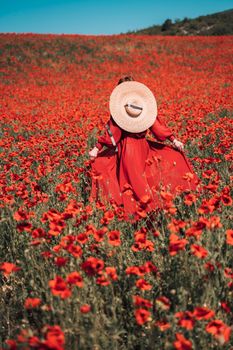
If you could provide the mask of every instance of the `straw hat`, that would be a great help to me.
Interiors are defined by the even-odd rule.
[[[129,132],[135,133],[144,131],[151,127],[156,119],[157,113],[157,105],[156,100],[153,94],[149,88],[145,85],[139,82],[133,81],[125,81],[115,87],[111,94],[109,104],[110,112],[115,122],[123,129]]]

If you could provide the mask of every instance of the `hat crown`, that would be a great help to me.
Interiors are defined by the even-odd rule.
[[[127,113],[130,117],[135,118],[139,116],[142,112],[143,108],[141,103],[136,99],[132,99],[128,101],[127,102],[124,106]]]
[[[133,81],[125,81],[115,87],[111,94],[109,104],[111,116],[112,116],[114,120],[122,129],[132,133],[142,132],[149,128],[154,122],[156,118],[157,114],[157,105],[156,100],[151,90],[145,85],[139,82]]]

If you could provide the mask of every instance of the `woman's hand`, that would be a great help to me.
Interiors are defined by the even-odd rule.
[[[183,150],[184,152],[184,144],[178,140],[176,139],[174,139],[172,143],[174,147],[178,150],[182,152]]]
[[[99,150],[97,147],[94,147],[90,152],[89,150],[89,155],[91,159],[92,159],[96,158]]]

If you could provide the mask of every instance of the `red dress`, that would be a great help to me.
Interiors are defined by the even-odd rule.
[[[142,209],[148,211],[163,207],[165,196],[161,197],[161,190],[174,194],[183,191],[195,190],[198,182],[198,179],[184,153],[177,150],[169,146],[155,141],[151,141],[146,138],[147,130],[139,133],[131,133],[124,130],[119,127],[111,116],[108,124],[117,145],[117,152],[113,145],[107,129],[104,135],[99,137],[96,146],[99,150],[98,154],[91,164],[92,180],[91,192],[89,197],[90,201],[99,200],[103,202],[110,201],[123,206],[126,214],[138,214]],[[158,141],[164,141],[167,139],[173,141],[175,137],[170,129],[161,123],[160,118],[157,117],[150,130]],[[103,146],[108,148],[103,150]]]

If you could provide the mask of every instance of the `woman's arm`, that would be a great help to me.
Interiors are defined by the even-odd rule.
[[[164,141],[167,139],[169,139],[172,143],[175,138],[174,134],[173,133],[170,128],[163,124],[159,116],[158,118],[158,115],[154,123],[150,128],[151,131],[158,141]]]
[[[158,115],[154,123],[150,128],[151,131],[158,141],[164,141],[167,139],[168,139],[172,142],[174,147],[179,150],[182,151],[183,151],[184,147],[183,143],[177,140],[174,135],[170,128],[163,124],[159,116],[158,118]]]
[[[103,135],[98,137],[97,141],[96,146],[100,151],[104,145],[108,147],[112,147],[114,146],[108,130],[106,125],[105,127],[106,129],[104,134]],[[110,118],[108,122],[107,123],[109,127],[114,139],[116,143],[117,144],[121,138],[122,132],[121,128],[119,127],[113,119],[111,115]]]
[[[105,126],[106,130],[105,130],[104,134],[98,137],[97,142],[95,146],[89,153],[89,154],[92,158],[96,157],[98,152],[102,150],[103,146],[112,147],[114,147],[113,143],[108,131],[107,126]],[[116,123],[113,119],[111,115],[110,118],[108,122],[107,123],[109,127],[114,139],[116,144],[120,141],[122,133],[122,131],[121,129]]]

